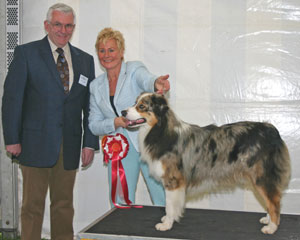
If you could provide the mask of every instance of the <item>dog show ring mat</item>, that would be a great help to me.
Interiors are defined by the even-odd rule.
[[[164,232],[155,230],[155,225],[159,222],[165,211],[165,207],[143,206],[143,208],[120,209],[114,208],[78,233],[77,240],[92,240],[99,239],[106,240],[123,239],[138,240],[142,239],[155,240],[180,239],[203,240],[300,240],[300,215],[285,214],[281,214],[281,223],[277,231],[272,235],[266,235],[261,232],[263,225],[259,223],[259,219],[265,215],[265,213],[229,211],[185,208],[185,212],[179,223],[175,222],[172,229]]]

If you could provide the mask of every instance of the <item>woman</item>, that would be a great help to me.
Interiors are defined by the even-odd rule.
[[[143,92],[151,92],[156,91],[162,93],[170,89],[170,85],[168,79],[169,75],[157,77],[147,70],[143,63],[136,61],[128,62],[124,62],[125,41],[121,33],[111,28],[104,28],[98,35],[95,45],[100,63],[105,68],[106,72],[93,80],[90,86],[90,106],[89,125],[90,129],[94,135],[101,135],[121,133],[126,137],[129,143],[129,151],[126,157],[122,161],[126,176],[129,194],[129,198],[132,203],[135,203],[135,193],[140,170],[141,170],[150,194],[153,205],[165,206],[165,196],[163,188],[161,184],[149,176],[148,166],[144,162],[140,161],[140,155],[138,151],[138,141],[137,137],[138,131],[126,130],[127,124],[125,118],[122,117],[121,111],[134,104],[137,96]],[[110,162],[108,166],[109,180],[110,191],[111,189],[111,166]],[[116,203],[120,203],[120,199],[116,199]]]

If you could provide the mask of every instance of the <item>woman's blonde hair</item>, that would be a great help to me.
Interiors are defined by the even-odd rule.
[[[107,41],[108,40],[112,39],[116,41],[119,51],[121,51],[125,52],[125,41],[123,36],[121,32],[113,29],[111,28],[105,28],[98,34],[97,39],[95,45],[95,47],[98,53],[99,47],[99,43],[101,43],[105,44]]]

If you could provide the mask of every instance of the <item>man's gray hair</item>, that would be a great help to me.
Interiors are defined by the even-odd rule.
[[[74,18],[74,25],[76,21],[76,16],[74,11],[73,8],[63,3],[55,3],[57,4],[52,5],[48,10],[47,14],[46,19],[48,22],[51,22],[52,18],[52,14],[54,10],[62,12],[66,14],[72,13],[72,14]]]

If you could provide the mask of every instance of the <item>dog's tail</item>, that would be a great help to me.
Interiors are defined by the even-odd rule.
[[[280,187],[280,191],[284,191],[288,186],[291,176],[291,168],[290,157],[288,149],[285,143],[282,140],[282,144],[281,147],[277,149],[278,153],[274,153],[274,161],[277,166],[278,170],[278,178],[279,176],[278,183],[278,187]]]
[[[282,196],[283,191],[287,188],[290,180],[291,174],[290,158],[288,149],[285,143],[281,140],[271,149],[269,149],[269,154],[265,155],[265,157],[262,162],[263,166],[262,171],[262,175],[258,176],[254,182],[254,185],[256,185],[256,189],[260,189],[260,193],[264,196],[266,202],[271,201],[275,205],[279,215],[280,207],[280,200]]]

